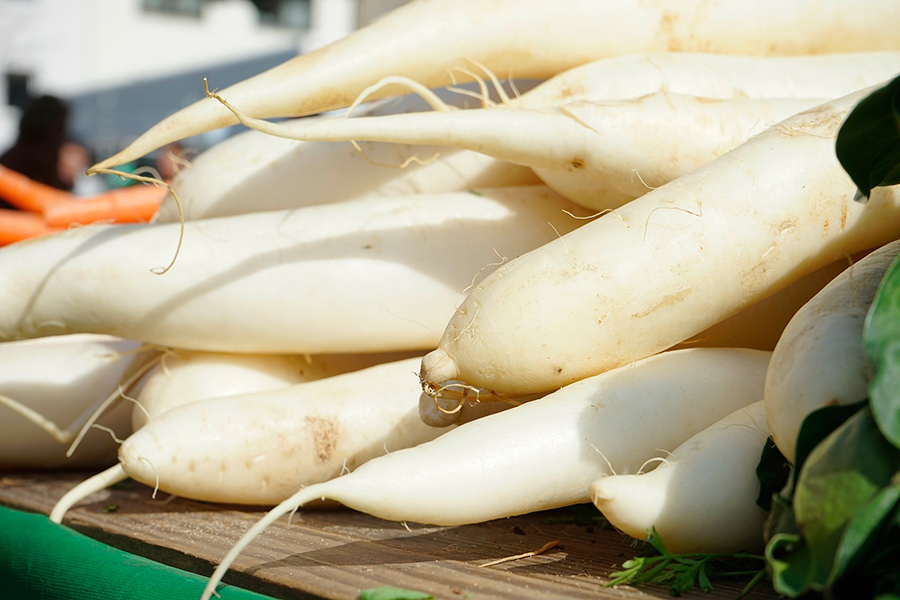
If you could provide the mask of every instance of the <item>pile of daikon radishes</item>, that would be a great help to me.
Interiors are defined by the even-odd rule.
[[[900,4],[896,0],[812,1],[415,0],[338,42],[218,92],[169,117],[90,172],[105,172],[171,142],[239,121],[251,128],[202,153],[177,176],[153,224],[85,226],[0,249],[0,382],[4,415],[0,462],[8,468],[109,467],[63,497],[50,516],[57,521],[83,497],[127,476],[169,493],[205,501],[275,506],[223,559],[204,595],[208,598],[236,555],[269,523],[308,501],[325,498],[385,519],[443,525],[470,523],[591,501],[615,527],[642,539],[652,527],[672,552],[759,550],[763,543],[756,464],[769,435],[789,460],[803,416],[827,402],[854,402],[866,393],[861,321],[900,238],[900,188],[878,188],[866,204],[853,201],[856,188],[835,157],[834,138],[845,116],[867,93],[900,72]]]

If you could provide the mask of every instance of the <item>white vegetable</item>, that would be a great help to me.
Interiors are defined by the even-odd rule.
[[[478,151],[500,160],[530,167],[552,188],[574,202],[596,210],[615,208],[708,162],[783,119],[822,102],[810,99],[735,99],[719,100],[659,92],[641,98],[600,102],[577,101],[552,108],[532,109],[504,107],[323,120],[285,125],[247,117],[236,112],[242,123],[256,130],[284,138],[312,141],[362,140],[411,144],[433,144]]]
[[[344,201],[370,196],[461,191],[476,188],[537,184],[541,182],[528,168],[499,161],[478,153],[435,146],[417,146],[360,142],[358,150],[347,143],[307,142],[287,141],[248,131],[232,136],[202,153],[173,180],[172,186],[182,205],[186,219],[191,220]],[[353,111],[353,116],[395,114],[427,109],[429,105],[415,94],[363,106]],[[170,193],[163,201],[156,216],[156,222],[180,222],[180,213],[173,197]],[[453,105],[476,101],[466,96],[445,92],[439,97]],[[329,117],[308,117],[295,122],[308,122]],[[322,176],[326,174],[352,173],[352,176]],[[519,82],[523,89],[528,90],[528,82]]]
[[[424,425],[419,418],[419,399],[421,392],[415,372],[420,356],[275,390],[199,401],[168,411],[131,436],[120,448],[119,456],[124,470],[133,478],[180,496],[216,502],[274,505],[293,494],[300,487],[331,479],[348,470],[352,470],[370,459],[436,438],[447,430]]]
[[[501,0],[418,0],[406,4],[343,39],[223,90],[222,95],[249,115],[261,118],[308,115],[347,106],[367,87],[389,76],[406,76],[432,88],[472,79],[473,62],[505,77],[542,79],[597,58],[641,52],[686,51],[750,54],[803,54],[863,50],[896,49],[900,38],[894,25],[900,18],[900,6],[893,0],[857,0],[850,11],[843,0],[745,1],[656,0],[652,2],[611,0],[520,0],[514,3]],[[162,121],[121,152],[93,167],[98,169],[126,163],[173,141],[236,122],[223,107],[201,100]],[[380,91],[383,96],[399,93],[390,86]]]
[[[808,414],[821,407],[832,404],[848,404],[864,400],[868,394],[867,388],[871,375],[862,347],[864,321],[883,276],[900,251],[900,242],[893,242],[873,252],[848,268],[801,308],[787,326],[775,349],[772,367],[767,375],[765,398],[766,415],[773,439],[781,452],[789,461],[794,462],[797,436],[802,423]]]
[[[440,333],[468,286],[507,258],[513,258],[584,223],[563,212],[579,209],[540,185],[464,193],[395,197],[187,222],[183,247],[172,269],[159,276],[151,270],[165,264],[179,237],[179,224],[83,227],[3,248],[0,254],[0,306],[0,336],[20,338],[84,331],[106,333],[183,349],[260,353],[304,353],[381,352],[435,348]]]
[[[566,235],[504,265],[473,288],[450,321],[437,350],[425,356],[421,373],[425,390],[435,393],[457,383],[482,389],[482,396],[542,393],[652,354],[678,343],[841,257],[900,238],[900,187],[879,188],[866,205],[853,201],[856,188],[835,157],[834,138],[847,113],[870,88],[789,118],[705,166],[683,176]]]
[[[51,511],[51,519],[60,522],[68,509],[91,493],[129,476],[157,489],[184,497],[212,502],[264,505],[277,504],[304,486],[328,480],[373,458],[436,438],[449,429],[427,426],[418,418],[421,391],[414,371],[419,359],[414,357],[284,388],[197,401],[179,406],[159,415],[125,441],[119,449],[119,464],[85,481],[68,492]],[[481,414],[500,411],[504,406],[481,405]]]
[[[693,436],[665,457],[651,471],[640,474],[620,474],[601,477],[592,484],[590,490],[592,501],[614,527],[638,539],[645,539],[653,527],[668,550],[675,553],[705,553],[760,552],[763,546],[763,524],[766,514],[756,503],[760,488],[756,470],[768,434],[762,400],[740,409]]]
[[[348,200],[365,195],[392,195],[538,183],[537,177],[528,169],[472,152],[436,146],[359,142],[362,154],[344,143],[286,141],[247,131],[220,143],[198,156],[172,183],[188,220]],[[522,94],[505,103],[512,108],[546,108],[582,100],[600,101],[633,98],[661,92],[721,99],[756,98],[834,98],[892,77],[900,60],[900,51],[768,57],[678,52],[640,54],[606,58],[567,70],[531,89],[533,81],[515,81],[515,89]],[[428,104],[414,93],[397,99],[362,106],[351,112],[354,117],[414,112],[428,109]],[[172,195],[167,196],[157,214],[156,222],[173,222],[181,219]],[[474,99],[438,89],[436,94],[449,105],[476,104]],[[560,173],[544,175],[558,191],[566,192]],[[321,177],[327,172],[354,172],[354,177]],[[326,116],[297,120],[304,123]],[[401,169],[383,166],[408,164]]]
[[[665,52],[632,54],[604,58],[564,71],[510,102],[514,106],[534,108],[557,106],[577,100],[596,101],[635,98],[658,92],[664,92],[719,99],[758,98],[836,98],[892,78],[900,61],[900,51],[849,52],[815,55],[804,54],[793,56],[760,56],[688,52]]]
[[[410,357],[408,353],[380,353],[324,355],[246,354],[203,352],[175,350],[145,376],[136,395],[137,404],[132,415],[132,426],[135,431],[160,414],[174,407],[199,400],[279,389],[304,382],[316,380]]]
[[[139,343],[108,336],[82,334],[43,340],[0,342],[0,469],[39,469],[100,467],[114,463],[117,446],[108,432],[96,430],[89,432],[71,457],[65,456],[75,428],[81,426],[100,403],[116,390],[134,360]],[[131,432],[129,420],[131,404],[111,410],[99,423],[122,438]]]
[[[673,448],[706,426],[761,397],[765,371],[771,353],[737,349],[688,349],[659,355],[607,373],[575,383],[552,394],[495,415],[489,415],[459,427],[430,442],[370,460],[352,473],[303,489],[279,505],[249,529],[218,566],[203,596],[209,598],[217,582],[243,548],[272,522],[299,505],[324,497],[376,516],[392,520],[447,525],[471,523],[589,501],[589,486],[596,478],[612,469],[619,473],[634,472],[660,448]]]

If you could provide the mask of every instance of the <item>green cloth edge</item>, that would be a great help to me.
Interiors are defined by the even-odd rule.
[[[154,598],[175,600],[200,598],[208,578],[165,565],[109,546],[61,525],[51,522],[47,516],[0,506],[0,597],[11,600],[143,600]],[[220,585],[218,591],[222,600],[264,600],[270,597],[232,586]]]

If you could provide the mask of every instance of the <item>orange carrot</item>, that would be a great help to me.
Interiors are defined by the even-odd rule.
[[[39,214],[17,210],[0,209],[0,246],[9,244],[33,237],[49,234],[62,228],[49,226]]]
[[[19,209],[34,212],[41,212],[45,207],[71,199],[72,194],[35,181],[16,171],[0,166],[0,197]]]
[[[122,223],[147,222],[154,216],[167,192],[167,188],[150,185],[134,185],[127,187],[108,191],[89,198],[73,199],[45,206],[43,214],[48,225],[58,227],[66,227],[73,224],[87,224],[99,221],[106,221]]]

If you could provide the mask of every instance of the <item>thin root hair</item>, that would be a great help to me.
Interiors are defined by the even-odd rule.
[[[183,206],[177,194],[169,183],[159,178],[157,171],[156,177],[151,177],[140,175],[136,173],[130,173],[114,169],[97,169],[89,171],[89,175],[98,174],[108,174],[117,176],[124,179],[129,179],[143,183],[167,188],[168,192],[174,200],[179,213],[180,231],[178,240],[174,254],[169,264],[164,267],[156,267],[150,270],[153,273],[159,275],[165,274],[173,267],[179,255],[183,243],[185,232],[185,219]]]
[[[496,248],[491,248],[499,259],[499,262],[495,262],[489,263],[482,267],[473,277],[469,285],[462,291],[462,295],[468,293],[471,289],[475,287],[477,278],[488,268],[501,266],[508,261],[507,257],[500,254]]]
[[[66,452],[66,456],[69,457],[73,454],[90,428],[109,407],[118,400],[123,389],[128,389],[133,385],[147,372],[155,365],[162,360],[163,353],[148,360],[141,365],[122,382],[118,388],[110,394],[95,407],[88,407],[86,419],[71,445]],[[74,421],[76,423],[85,418],[84,413]]]
[[[769,437],[769,430],[767,425],[760,425],[754,417],[752,420],[752,424],[744,423],[732,423],[727,426],[726,429],[738,428],[739,429],[746,429],[763,436],[764,437]]]
[[[155,483],[153,491],[151,495],[151,499],[156,499],[156,496],[159,490],[159,475],[157,470],[152,462],[148,458],[144,456],[140,456],[139,459],[140,460],[147,463],[150,467],[154,474],[155,479]]]
[[[646,466],[653,463],[660,462],[665,464],[669,464],[669,460],[665,457],[654,457],[647,460],[641,464],[637,471],[637,474],[643,474]]]
[[[17,413],[45,431],[59,443],[67,443],[72,439],[74,432],[67,428],[65,429],[61,428],[54,422],[38,412],[22,403],[6,395],[0,394],[0,405],[3,405]]]
[[[472,317],[472,318],[463,330],[460,331],[455,337],[453,341],[454,343],[458,341],[464,333],[465,333],[473,326],[474,322],[477,317],[480,310],[480,305],[476,307],[475,312]]]
[[[606,463],[609,470],[612,475],[617,475],[617,474],[611,463],[602,451],[598,448],[591,442],[590,446]]]
[[[643,178],[637,168],[632,168],[630,172],[632,176],[631,181],[632,182],[634,181],[634,177],[637,177],[638,181],[646,188],[651,191],[658,189],[658,187],[654,187],[648,184]]]
[[[466,57],[466,61],[470,63],[482,71],[491,81],[497,94],[501,104],[507,104],[510,102],[510,98],[503,88],[503,86],[501,82],[494,72],[482,63],[469,57]]]
[[[116,444],[120,445],[125,442],[118,437],[113,429],[109,427],[96,423],[92,425],[92,428],[104,431],[110,435],[110,436]]]
[[[702,209],[696,212],[681,207],[673,206],[659,206],[652,209],[648,215],[644,225],[644,230],[642,238],[645,242],[648,231],[650,219],[657,210],[674,210],[683,212],[689,214],[698,218],[702,218]]]
[[[512,77],[511,72],[507,77],[507,81],[509,85],[513,95],[516,99],[521,98],[522,94],[517,87],[515,81]]]
[[[410,164],[415,163],[423,166],[428,165],[438,160],[440,156],[440,152],[435,152],[430,158],[424,159],[415,154],[407,158],[402,162],[398,164],[383,163],[375,160],[369,157],[356,140],[350,140],[351,144],[364,159],[369,163],[375,166],[382,167],[403,169],[407,168]]]
[[[569,216],[574,219],[581,220],[591,220],[605,215],[611,213],[618,215],[614,209],[608,208],[595,213],[590,215],[582,216],[576,215],[570,211],[566,209],[562,209],[563,212]]]
[[[558,238],[562,243],[566,254],[571,254],[564,237],[552,223],[548,221],[548,224],[553,230],[556,234]]]
[[[468,69],[461,67],[453,67],[447,72],[454,84],[445,88],[449,91],[467,97],[475,98],[481,102],[482,108],[488,108],[496,105],[490,98],[490,94],[487,88],[487,85],[483,78]],[[478,85],[480,93],[475,92],[464,88],[457,87],[457,83],[453,72],[459,72],[472,78]]]
[[[437,111],[445,111],[454,110],[455,108],[449,105],[439,98],[437,94],[422,84],[410,78],[401,76],[389,76],[381,79],[381,80],[362,91],[348,108],[344,114],[344,118],[348,117],[369,97],[381,89],[389,85],[398,85],[407,88],[411,93],[415,93],[428,103],[431,108]],[[212,92],[212,97],[224,102],[218,95]]]
[[[145,165],[137,168],[131,173],[134,175],[140,176],[155,181],[163,181],[163,180],[159,172],[155,167],[149,165]]]
[[[120,394],[121,398],[125,400],[133,403],[144,415],[149,422],[152,418],[149,412],[138,399],[132,397],[128,395],[122,390],[120,385]]]

